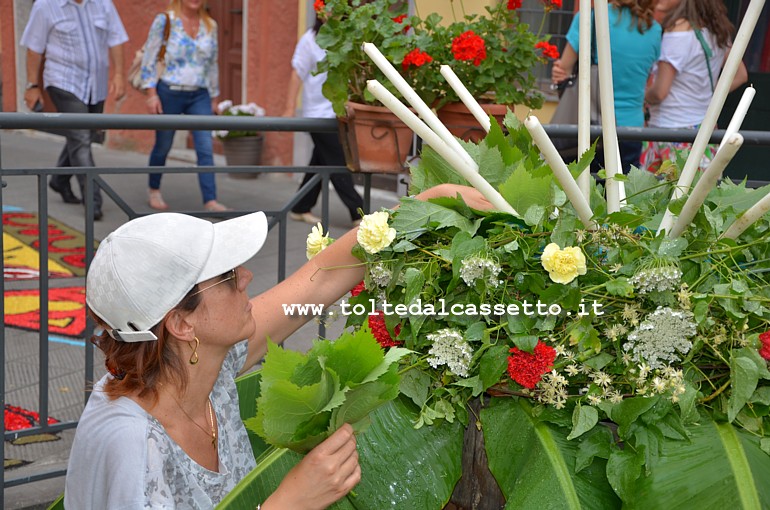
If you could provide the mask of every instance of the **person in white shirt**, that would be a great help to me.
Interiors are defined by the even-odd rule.
[[[19,43],[27,48],[26,59],[27,84],[24,99],[27,108],[38,109],[44,104],[40,86],[45,87],[58,112],[70,113],[102,113],[108,93],[119,99],[125,95],[124,60],[124,45],[128,37],[117,11],[111,0],[36,0],[32,7],[29,20]],[[92,132],[84,129],[70,129],[65,132],[66,142],[57,163],[57,167],[95,167],[91,150]],[[68,203],[81,203],[70,187],[71,174],[58,174],[51,177],[49,186],[62,195],[63,200]],[[94,187],[94,219],[99,220],[102,216],[102,199],[99,189]],[[77,175],[82,197],[84,197],[86,175]],[[44,53],[43,84],[37,81]],[[112,79],[108,81],[111,57],[113,68]]]
[[[662,25],[664,29],[660,57],[653,71],[653,82],[646,88],[645,99],[650,112],[649,127],[672,128],[698,128],[703,120],[713,95],[713,91],[731,47],[731,38],[734,28],[727,15],[726,8],[722,0],[659,0],[655,8],[663,15]],[[664,161],[669,160],[675,162],[679,154],[690,150],[692,144],[677,142],[645,142],[641,159],[642,166],[652,172],[657,172]],[[742,62],[731,86],[731,91],[747,81],[748,76],[746,67]],[[706,168],[716,152],[717,146],[709,144],[700,163],[700,168]]]
[[[317,18],[314,27],[303,34],[296,46],[292,59],[292,73],[287,94],[287,103],[284,116],[294,116],[299,89],[302,88],[302,116],[308,118],[336,118],[331,103],[322,93],[322,88],[326,78],[326,73],[315,74],[317,64],[326,57],[326,52],[316,44],[315,37],[322,24],[321,19]],[[309,166],[345,166],[346,164],[342,146],[336,133],[310,133],[314,146]],[[348,173],[330,175],[330,179],[342,201],[348,210],[353,225],[357,225],[360,221],[359,209],[363,209],[363,200],[354,187],[352,176]],[[316,203],[322,187],[320,182],[300,199],[289,214],[290,218],[312,224],[317,223],[321,220],[310,212]],[[300,187],[304,186],[315,174],[306,173]]]

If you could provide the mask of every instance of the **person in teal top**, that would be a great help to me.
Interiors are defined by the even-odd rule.
[[[616,122],[617,126],[640,127],[644,125],[644,114],[643,109],[645,86],[650,72],[660,53],[662,33],[661,27],[653,18],[655,0],[610,0],[609,25],[613,78],[613,87]],[[579,14],[576,14],[566,36],[567,44],[560,59],[554,62],[552,76],[554,82],[562,81],[570,75],[576,62],[579,49]],[[641,150],[641,142],[620,141],[620,150],[623,169],[626,173],[632,165],[638,167]],[[600,150],[596,158],[603,167],[603,155]]]

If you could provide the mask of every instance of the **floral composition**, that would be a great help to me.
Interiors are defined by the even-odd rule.
[[[254,103],[240,104],[234,105],[231,100],[225,100],[217,104],[217,114],[224,116],[242,116],[261,117],[265,115],[265,110],[261,107]],[[213,133],[216,137],[223,140],[228,139],[251,136],[255,136],[259,133],[255,131],[218,130]]]
[[[372,104],[377,101],[366,89],[366,80],[376,79],[395,94],[400,95],[360,47],[365,42],[373,43],[402,74],[424,101],[438,106],[459,100],[440,74],[440,65],[448,64],[477,99],[504,104],[522,104],[535,108],[542,106],[543,98],[535,83],[534,69],[559,56],[557,48],[519,20],[520,1],[499,2],[488,8],[485,15],[466,15],[461,0],[451,2],[456,19],[444,21],[438,14],[417,12],[413,17],[406,14],[407,3],[396,0],[330,0],[314,4],[316,12],[325,22],[317,36],[317,43],[328,52],[326,59],[319,64],[319,70],[328,72],[323,93],[332,103],[338,115],[343,115],[346,101]],[[560,6],[560,1],[542,2],[546,13]]]
[[[354,253],[366,267],[366,276],[340,307],[350,329],[371,334],[382,349],[398,356],[399,395],[371,412],[369,430],[356,438],[364,477],[355,490],[333,508],[443,508],[450,501],[463,508],[455,487],[486,466],[488,478],[481,499],[478,508],[580,508],[770,508],[770,373],[767,362],[770,357],[770,218],[766,214],[735,238],[726,235],[731,224],[770,191],[725,181],[711,191],[689,227],[677,238],[657,230],[667,207],[677,215],[686,199],[670,201],[674,183],[635,169],[622,178],[627,196],[619,212],[609,214],[601,185],[591,181],[590,203],[596,228],[586,229],[527,132],[510,112],[506,118],[507,136],[495,123],[484,141],[463,144],[484,177],[519,214],[473,210],[459,195],[423,201],[405,196],[396,210],[380,210],[365,218]],[[445,183],[465,183],[434,151],[424,147],[420,164],[412,169],[411,194]],[[568,168],[576,177],[593,159],[593,149]]]

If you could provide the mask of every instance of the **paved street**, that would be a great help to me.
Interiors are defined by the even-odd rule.
[[[50,357],[48,397],[51,415],[60,420],[76,420],[82,410],[84,381],[84,339],[51,335],[46,346]],[[36,410],[38,397],[38,333],[6,326],[5,403]],[[217,177],[219,201],[237,210],[277,210],[288,201],[297,187],[297,180],[286,174],[264,175],[257,179],[234,178],[220,173]],[[63,139],[52,135],[23,131],[0,131],[0,160],[3,168],[41,168],[53,166],[63,145]],[[64,431],[58,440],[21,446],[4,442],[4,457],[28,460],[30,464],[4,471],[7,480],[65,467],[74,431]],[[58,478],[10,488],[4,491],[4,508],[43,508],[62,492],[64,479]],[[172,174],[164,176],[162,188],[165,199],[174,211],[202,211],[202,205],[196,176],[192,174]],[[260,253],[246,265],[256,275],[249,288],[252,295],[268,288],[277,282],[278,233],[274,228]],[[33,177],[3,177],[8,186],[2,190],[3,212],[22,211],[37,212],[37,180]],[[147,202],[147,177],[143,175],[107,175],[106,180],[129,206],[140,212],[150,212]],[[82,233],[84,226],[84,208],[80,205],[65,204],[57,193],[49,192],[49,216]],[[146,166],[148,155],[107,149],[101,146],[94,146],[96,166],[115,168]],[[311,226],[291,221],[288,227],[287,274],[305,262],[305,238]],[[95,223],[95,234],[98,240],[127,220],[126,215],[105,195],[104,220]],[[331,237],[338,237],[350,227],[347,212],[332,188],[330,193]],[[286,348],[305,350],[317,333],[317,324],[308,324],[286,342]],[[395,204],[396,194],[374,190],[372,194],[372,210]],[[37,289],[38,279],[6,281],[6,290]],[[50,279],[50,288],[83,286],[83,277]],[[177,160],[168,162],[170,166],[190,166],[190,151],[176,151]],[[341,329],[341,323],[330,326],[329,336],[335,337]],[[98,355],[94,362],[100,378],[103,371]],[[313,211],[320,216],[320,205]],[[224,164],[223,158],[216,164]]]

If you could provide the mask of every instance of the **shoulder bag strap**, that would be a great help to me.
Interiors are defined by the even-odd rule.
[[[163,33],[163,38],[161,47],[159,51],[157,61],[160,62],[164,61],[166,50],[167,41],[168,41],[170,33],[170,18],[167,12],[163,12],[165,19],[165,23]]]
[[[714,90],[714,84],[712,72],[710,64],[710,60],[713,56],[713,53],[703,35],[702,31],[699,29],[693,29],[696,37],[700,43],[704,53],[710,81],[712,94]]]

